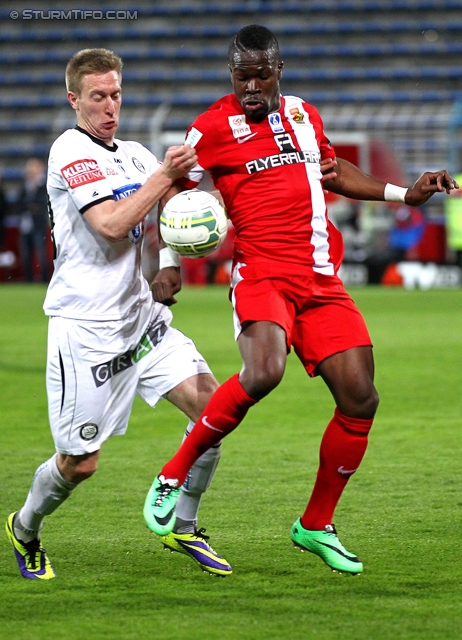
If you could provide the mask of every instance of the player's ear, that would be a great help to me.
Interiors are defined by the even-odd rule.
[[[283,61],[281,59],[278,64],[278,80],[280,80],[281,79],[284,65]]]
[[[71,107],[75,110],[78,111],[78,106],[77,102],[78,98],[77,94],[71,91],[68,91],[67,97]]]

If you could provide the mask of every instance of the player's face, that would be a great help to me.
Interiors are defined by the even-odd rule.
[[[111,146],[118,126],[121,103],[121,91],[120,78],[116,71],[110,71],[102,74],[90,74],[83,76],[81,83],[81,90],[79,95],[69,91],[68,98],[71,106],[76,110],[78,125],[94,136]]]
[[[231,78],[235,94],[245,113],[250,121],[259,122],[270,113],[277,110],[280,105],[280,94],[279,83],[282,73],[283,64],[272,51],[257,51],[234,52],[233,62],[230,66]]]

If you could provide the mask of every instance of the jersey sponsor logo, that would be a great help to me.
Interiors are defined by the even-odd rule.
[[[265,170],[292,164],[309,163],[319,164],[320,160],[320,151],[294,151],[292,152],[276,154],[256,159],[245,164],[245,166],[249,174],[257,173]]]
[[[123,186],[113,190],[114,200],[118,201],[119,200],[126,198],[130,196],[134,193],[142,186],[141,183],[136,183]],[[142,222],[141,222],[133,228],[128,234],[129,239],[133,244],[137,244],[142,241],[144,227]]]
[[[237,139],[237,141],[240,145],[241,144],[252,138],[256,135],[257,135],[257,132],[254,133],[249,135],[243,138],[242,137]]]
[[[94,439],[97,435],[99,431],[98,427],[96,424],[92,423],[87,423],[80,428],[80,437],[84,440],[88,441]]]
[[[147,173],[146,172],[144,165],[135,157],[132,157],[132,161],[137,170],[143,173]]]
[[[83,159],[72,162],[61,169],[61,173],[71,188],[73,188],[101,180],[105,179],[105,178],[96,161],[91,159]]]
[[[277,113],[270,113],[268,116],[268,120],[273,133],[280,133],[284,132],[284,128],[282,124],[281,114]]]
[[[119,169],[123,172],[124,175],[127,180],[130,180],[130,176],[127,173],[122,163],[123,162],[122,160],[118,158],[114,158],[114,163],[116,163],[117,164]]]
[[[246,119],[245,115],[241,114],[242,115],[229,116],[228,118],[229,124],[232,130],[234,138],[239,138],[251,134],[250,126],[246,123]]]
[[[300,113],[299,109],[297,108],[291,108],[289,111],[293,120],[297,123],[299,124],[303,124],[304,122],[304,114]]]
[[[157,346],[161,341],[168,328],[164,321],[161,320],[150,325],[135,348],[124,353],[107,362],[90,367],[96,387],[100,387],[114,376],[126,370],[136,364]]]
[[[141,183],[135,183],[133,184],[125,185],[116,189],[113,189],[114,199],[117,201],[128,197],[138,190],[142,186]]]
[[[194,127],[192,127],[187,136],[184,144],[188,144],[192,147],[196,147],[195,146],[199,141],[203,135],[201,132]]]
[[[281,135],[274,135],[274,139],[278,146],[280,150],[285,152],[296,151],[297,149],[293,141],[291,134],[287,132]]]

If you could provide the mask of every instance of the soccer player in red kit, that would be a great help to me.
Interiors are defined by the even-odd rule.
[[[182,190],[197,187],[205,171],[210,172],[215,186],[220,192],[236,232],[234,262],[231,285],[236,337],[243,362],[242,369],[215,392],[193,429],[172,460],[165,465],[149,491],[143,513],[149,527],[162,536],[171,531],[175,518],[174,508],[179,489],[196,459],[240,424],[250,407],[269,393],[282,379],[289,350],[292,346],[310,376],[321,375],[333,395],[336,407],[322,439],[318,475],[306,510],[292,527],[291,537],[296,546],[319,555],[332,569],[357,575],[364,567],[358,558],[343,547],[332,524],[335,508],[348,481],[358,468],[367,448],[368,436],[378,404],[371,341],[363,318],[337,275],[344,251],[341,235],[328,219],[323,188],[358,200],[397,201],[418,207],[436,192],[448,192],[456,186],[448,172],[425,173],[408,189],[382,182],[336,156],[316,109],[300,98],[280,95],[279,83],[283,69],[276,37],[264,26],[250,25],[237,32],[229,47],[229,65],[234,93],[222,98],[194,121],[185,140],[196,149],[198,164],[170,190],[165,200]],[[178,257],[168,248],[161,249],[160,268],[152,286],[155,299],[170,305],[181,286]]]

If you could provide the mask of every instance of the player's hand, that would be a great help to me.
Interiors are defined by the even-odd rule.
[[[320,164],[320,168],[322,175],[321,181],[323,182],[327,180],[333,179],[337,177],[337,172],[336,174],[335,168],[337,165],[337,159],[326,158],[321,160]]]
[[[174,181],[186,175],[197,163],[198,158],[194,149],[189,145],[185,144],[180,146],[173,146],[167,149],[162,167],[162,170],[167,174],[170,179]]]
[[[418,206],[425,203],[434,193],[441,192],[445,192],[448,194],[453,190],[460,187],[445,169],[437,172],[426,172],[420,176],[413,186],[408,189],[405,196],[405,203],[412,206]]]
[[[181,275],[179,267],[166,267],[158,271],[151,284],[151,289],[154,300],[167,306],[171,306],[177,302],[174,295],[181,290]]]

